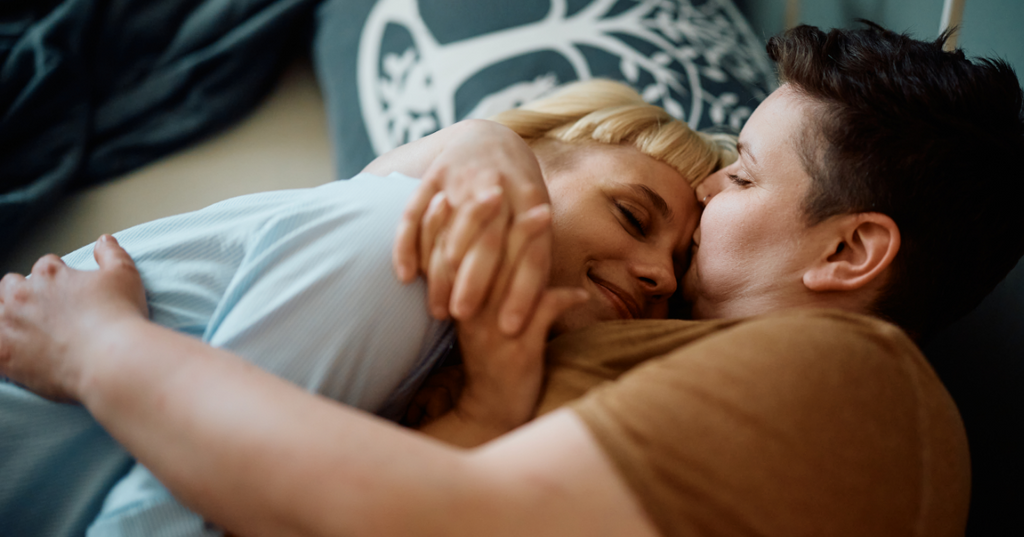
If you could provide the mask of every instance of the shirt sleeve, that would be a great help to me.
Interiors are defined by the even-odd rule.
[[[804,310],[755,319],[731,326],[651,361],[581,399],[573,406],[665,536],[755,535],[760,536],[964,535],[970,477],[965,433],[954,403],[914,344],[898,328],[870,318],[841,313]]]
[[[313,189],[312,195],[267,221],[252,237],[244,255],[211,319],[202,338],[214,346],[231,350],[264,369],[311,391],[374,413],[394,407],[395,397],[411,397],[414,387],[408,379],[422,379],[446,350],[452,335],[449,324],[432,319],[427,312],[425,283],[421,280],[403,286],[391,268],[391,247],[401,212],[419,181],[400,176],[378,177],[365,175]]]

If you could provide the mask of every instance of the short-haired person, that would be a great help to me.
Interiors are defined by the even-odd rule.
[[[519,143],[529,155],[529,171],[549,186],[553,215],[547,205],[527,214],[509,244],[511,250],[550,220],[558,253],[550,267],[553,287],[581,287],[585,300],[564,289],[547,291],[542,310],[519,337],[497,338],[497,325],[485,314],[453,324],[431,320],[427,310],[425,284],[402,286],[391,272],[391,243],[402,209],[419,182],[408,177],[364,175],[315,188],[270,192],[234,198],[195,212],[162,219],[119,232],[117,239],[137,262],[152,322],[232,352],[263,369],[312,392],[394,421],[402,417],[422,380],[449,354],[457,335],[466,368],[482,360],[510,362],[504,375],[469,387],[476,395],[421,428],[425,433],[458,444],[477,445],[530,418],[540,379],[531,373],[532,384],[518,383],[515,368],[540,371],[546,337],[613,318],[665,318],[700,212],[691,186],[734,158],[734,139],[696,133],[622,83],[592,81],[577,83],[499,118],[523,138]],[[4,535],[214,535],[220,533],[176,501],[143,466],[137,464],[83,409],[45,401],[14,385],[0,382],[0,518]],[[78,269],[95,269],[91,245],[52,262]],[[476,210],[501,212],[500,198],[493,195]],[[484,420],[473,413],[476,407],[496,411]],[[524,387],[533,393],[524,397],[505,391]],[[594,282],[587,288],[581,280],[586,273]],[[563,309],[583,299],[568,315]]]
[[[548,344],[549,375],[534,422],[471,451],[450,448],[345,407],[317,399],[270,375],[247,368],[236,357],[153,325],[131,299],[139,291],[129,257],[109,241],[96,247],[102,270],[87,274],[51,265],[28,280],[7,276],[0,291],[0,370],[44,393],[79,399],[106,428],[190,506],[238,534],[593,535],[959,535],[965,524],[969,487],[966,439],[955,406],[911,338],[884,317],[920,335],[967,311],[1012,268],[1024,250],[1019,207],[1024,198],[1022,91],[1014,72],[1002,61],[969,62],[962,55],[876,28],[825,33],[802,26],[768,42],[784,84],[756,109],[740,135],[740,159],[707,179],[696,191],[705,206],[683,288],[696,316],[721,320],[612,322],[561,335]],[[453,314],[467,313],[459,301],[462,270],[492,246],[473,246],[454,270]],[[466,241],[452,234],[442,241],[461,245],[434,263],[455,265]],[[560,408],[555,408],[596,384],[601,387]],[[228,411],[212,404],[231,400]]]

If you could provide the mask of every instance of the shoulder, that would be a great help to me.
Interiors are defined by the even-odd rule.
[[[791,309],[721,324],[718,328],[694,343],[689,353],[725,353],[738,359],[742,358],[749,365],[764,363],[776,368],[785,367],[824,369],[838,367],[857,369],[879,366],[887,366],[898,372],[911,363],[914,369],[928,369],[923,356],[914,342],[897,326],[874,317],[832,309]]]
[[[573,406],[663,527],[695,523],[726,527],[733,516],[762,526],[766,535],[797,535],[801,526],[816,528],[815,534],[914,535],[913,526],[962,530],[966,514],[969,468],[965,434],[953,401],[916,346],[899,328],[878,319],[831,310],[795,310],[717,324],[702,337],[646,363],[591,394]],[[678,509],[678,505],[709,498],[727,502],[709,511],[701,507]],[[816,513],[791,521],[779,513]],[[694,492],[683,499],[677,491]]]

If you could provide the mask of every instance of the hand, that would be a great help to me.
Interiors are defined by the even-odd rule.
[[[463,420],[486,425],[499,434],[524,423],[532,417],[542,384],[544,352],[551,326],[568,309],[588,300],[585,290],[572,288],[552,288],[543,290],[535,310],[520,333],[512,337],[499,328],[499,311],[513,289],[514,277],[526,260],[528,236],[514,226],[509,235],[525,239],[520,241],[510,241],[494,286],[484,302],[482,310],[475,316],[457,322],[457,330],[462,357],[465,381],[454,412],[461,414]]]
[[[134,263],[112,236],[105,235],[96,243],[94,256],[99,266],[99,271],[79,271],[67,267],[60,258],[53,255],[44,256],[33,266],[30,279],[17,274],[7,274],[0,282],[0,373],[42,396],[55,400],[78,399],[78,387],[82,377],[82,364],[76,361],[77,349],[92,342],[102,330],[110,329],[123,319],[146,318],[148,314],[142,282]]]
[[[530,147],[514,132],[496,123],[480,120],[463,122],[450,128],[452,133],[423,176],[423,182],[410,202],[400,222],[394,249],[394,266],[401,281],[412,281],[418,270],[427,275],[430,310],[435,317],[465,319],[476,314],[492,287],[506,243],[522,240],[510,234],[517,224],[529,231],[531,222],[537,224],[538,214],[529,211],[549,201],[539,165]],[[506,335],[516,335],[527,322],[548,280],[550,270],[551,242],[550,231],[531,232],[524,248],[526,262],[520,265],[510,284],[512,290],[500,313],[499,326]],[[442,248],[436,248],[438,235],[445,228],[447,239]]]
[[[410,427],[420,427],[426,425],[451,411],[460,397],[464,383],[464,374],[461,365],[449,365],[441,368],[428,376],[413,398],[401,423]]]

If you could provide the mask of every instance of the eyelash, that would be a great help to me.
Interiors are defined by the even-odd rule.
[[[740,178],[737,174],[729,174],[728,176],[731,181],[738,186],[743,187],[749,186],[753,184],[751,181],[744,179]]]
[[[642,236],[646,236],[646,230],[642,222],[637,218],[633,212],[621,204],[617,204],[618,208],[623,214],[623,215],[630,224]]]

